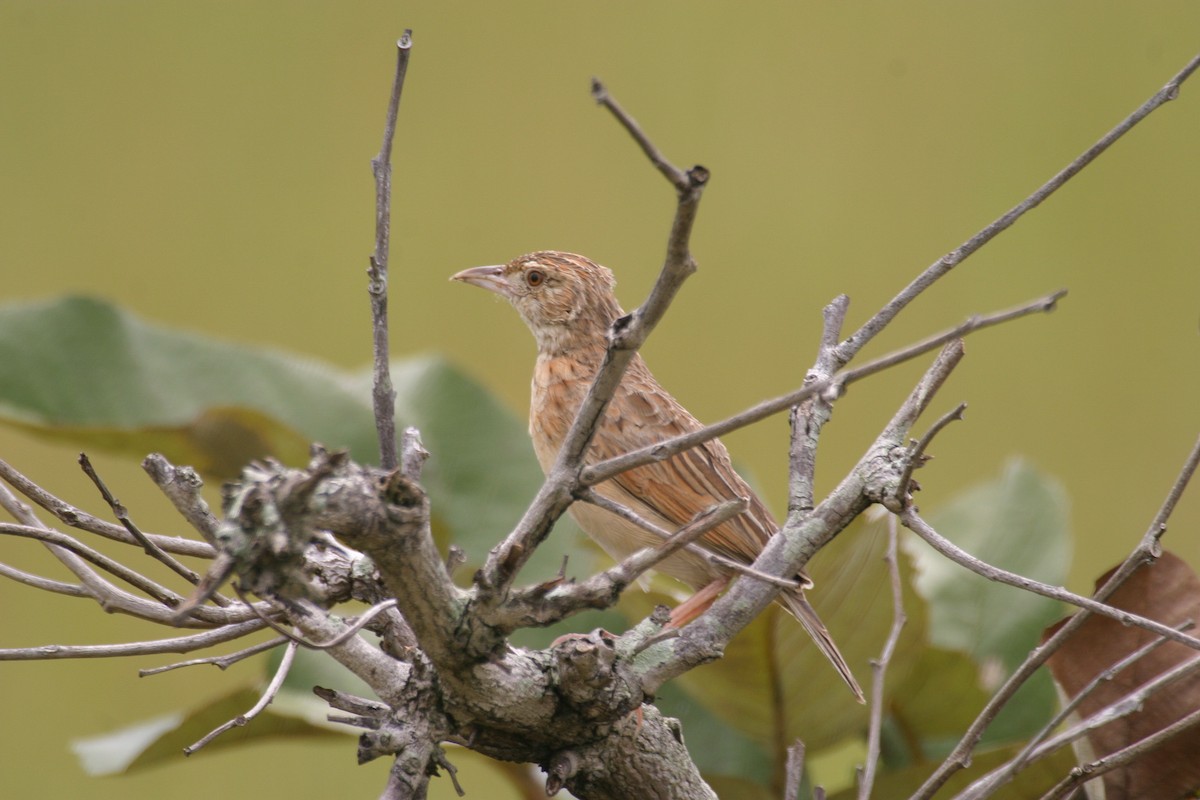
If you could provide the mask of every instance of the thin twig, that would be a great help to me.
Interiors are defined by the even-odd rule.
[[[1025,766],[1031,759],[1031,753],[1048,737],[1092,694],[1103,684],[1111,681],[1120,673],[1167,642],[1166,638],[1158,637],[1099,673],[1072,698],[1059,711],[1041,730],[1031,738],[1013,760],[1014,774]],[[1188,631],[1195,626],[1194,621],[1188,620],[1175,627],[1181,631]]]
[[[262,712],[273,700],[282,686],[292,665],[297,647],[295,643],[289,643],[274,675],[258,702],[250,709],[246,713],[232,719],[210,732],[193,744],[182,749],[184,754],[189,756],[205,746],[221,734],[235,727],[243,727]]]
[[[920,380],[903,402],[885,428],[882,435],[887,441],[903,442],[909,439],[913,427],[927,409],[940,389],[965,355],[964,343],[959,337],[946,342],[934,360],[923,374]],[[894,486],[889,488],[891,492],[898,492],[899,482]],[[904,499],[893,495],[893,499]]]
[[[852,358],[914,299],[940,278],[996,236],[1009,228],[1023,215],[1037,206],[1095,159],[1138,123],[1160,106],[1177,97],[1180,85],[1200,66],[1200,54],[1194,58],[1158,92],[1041,187],[957,248],[941,258],[924,271],[869,320],[838,347],[838,359],[843,365]]]
[[[20,493],[51,514],[66,526],[87,531],[124,544],[136,544],[129,533],[120,526],[98,518],[81,510],[46,491],[6,462],[0,459],[0,478]],[[190,539],[152,534],[145,535],[163,549],[173,554],[212,558],[214,551],[210,545]]]
[[[183,602],[183,597],[115,560],[78,541],[69,535],[53,529],[7,523],[0,523],[0,533],[34,539],[46,544],[72,553],[138,589],[167,607],[174,608]]]
[[[195,586],[201,577],[194,571],[184,565],[149,539],[131,519],[126,508],[112,493],[96,471],[87,454],[80,452],[78,462],[84,472],[94,484],[118,521],[141,546],[146,554],[159,561]],[[228,606],[231,601],[227,598],[215,595],[212,599],[222,606]]]
[[[237,566],[237,558],[229,552],[222,551],[217,553],[205,574],[190,595],[175,608],[170,618],[171,624],[180,625],[195,613],[199,615],[199,611],[210,598],[215,596],[217,592],[235,573]],[[252,607],[248,602],[246,607]]]
[[[457,768],[450,762],[441,748],[437,747],[434,754],[434,760],[436,764],[446,770],[450,777],[452,785],[458,796],[463,798],[466,794],[457,777]]]
[[[279,636],[266,641],[232,653],[220,656],[213,656],[174,663],[160,667],[143,669],[138,671],[138,677],[149,677],[186,667],[211,664],[223,671],[233,664],[250,657],[268,651],[288,642],[287,637]]]
[[[577,584],[557,582],[548,588],[538,587],[511,593],[498,618],[488,620],[493,626],[510,630],[535,624],[541,626],[551,624],[584,608],[605,608],[615,602],[620,592],[646,572],[716,527],[744,512],[748,506],[748,499],[738,498],[714,504],[701,511],[689,522],[656,546],[640,549],[612,567]]]
[[[975,781],[965,790],[957,796],[955,800],[981,800],[990,796],[1001,787],[1011,781],[1018,773],[1039,756],[1048,754],[1051,750],[1039,748],[1047,738],[1067,720],[1085,699],[1092,695],[1101,685],[1112,680],[1122,672],[1168,641],[1164,637],[1159,637],[1120,659],[1099,673],[1053,716],[1025,745],[1019,753],[1003,765],[993,770]],[[1195,626],[1191,620],[1176,627],[1180,630],[1187,630]]]
[[[967,404],[963,402],[939,418],[919,440],[915,442],[906,461],[899,483],[899,493],[902,498],[911,494],[910,488],[913,472],[925,462],[924,454],[932,440],[938,433],[952,422],[962,420]]]
[[[711,564],[718,565],[754,579],[777,585],[785,589],[795,589],[801,587],[798,581],[775,576],[756,570],[751,566],[727,557],[693,543],[686,545],[684,549],[703,558]],[[643,517],[627,507],[608,498],[588,487],[578,493],[579,499],[611,512],[664,540],[670,539],[673,534]]]
[[[902,586],[897,553],[898,532],[895,515],[889,517],[887,552],[885,558],[888,566],[893,602],[893,619],[891,628],[879,659],[872,661],[872,689],[868,735],[867,752],[864,767],[859,776],[858,800],[867,800],[871,794],[879,761],[884,702],[884,681],[887,669],[907,620],[903,607]]]
[[[1073,768],[1065,779],[1042,796],[1039,800],[1059,800],[1071,796],[1075,789],[1111,771],[1127,765],[1167,742],[1172,738],[1200,723],[1200,709],[1196,709],[1173,723],[1130,745],[1086,764]]]
[[[593,77],[591,91],[594,101],[608,109],[618,121],[636,141],[652,164],[680,191],[685,191],[689,188],[687,174],[670,163],[642,130],[636,121],[613,99],[599,79]]]
[[[947,558],[988,579],[1080,607],[1127,625],[1131,624],[1185,645],[1196,650],[1200,650],[1200,640],[1161,623],[1068,591],[1059,587],[1054,587],[991,565],[971,555],[940,535],[914,509],[908,508],[900,514],[901,522]]]
[[[580,584],[581,589],[594,580],[622,583],[627,585],[712,529],[745,512],[749,504],[748,498],[738,498],[711,505],[696,514],[694,518],[654,548],[645,548],[631,555],[613,567]]]
[[[297,637],[296,641],[307,648],[317,650],[323,650],[338,646],[355,636],[380,614],[396,606],[398,601],[394,598],[375,604],[354,618],[345,620],[346,626],[342,632],[325,642],[316,642]]]
[[[1092,615],[1086,609],[1075,614],[1041,645],[1036,648],[993,695],[954,748],[910,800],[928,800],[958,771],[970,765],[971,755],[987,728],[1018,690]],[[1159,540],[1165,531],[1166,522],[1200,463],[1200,438],[1189,453],[1179,474],[1139,543],[1106,582],[1094,593],[1093,598],[1102,602],[1124,584],[1140,567],[1156,558],[1160,550]]]
[[[0,649],[0,661],[54,660],[67,659],[102,658],[193,652],[242,637],[263,629],[264,625],[258,618],[239,623],[227,625],[209,631],[166,639],[105,645],[48,645],[35,647]]]
[[[681,634],[681,628],[675,627],[671,627],[662,629],[657,633],[647,637],[632,649],[631,655],[635,656],[652,646],[661,642],[676,638]]]
[[[395,392],[390,378],[388,328],[388,269],[390,234],[391,156],[400,100],[412,46],[411,30],[405,30],[398,42],[397,65],[388,107],[381,149],[371,162],[376,188],[376,231],[374,251],[370,258],[368,291],[371,302],[374,358],[373,404],[380,450],[380,466],[387,471],[398,466],[395,429]]]
[[[353,622],[346,620],[339,632],[326,641],[320,642],[314,641],[286,628],[279,623],[272,620],[268,614],[250,601],[235,583],[233,587],[238,596],[247,607],[252,609],[261,621],[291,642],[312,650],[325,650],[339,646],[352,638],[378,615],[397,606],[397,600],[393,598],[377,603],[355,618]],[[333,618],[318,607],[312,606],[308,609],[311,614],[324,616],[332,622]]]
[[[1156,694],[1183,680],[1191,678],[1200,672],[1200,655],[1179,663],[1137,687],[1118,700],[1106,706],[1072,727],[1056,734],[1035,748],[1030,757],[1030,761],[1036,760],[1088,734],[1125,717],[1143,712],[1147,701]]]
[[[765,401],[717,423],[607,460],[584,469],[579,478],[584,486],[594,485],[621,473],[649,463],[665,460],[681,452],[792,407],[814,395],[844,386],[924,354],[971,333],[1031,314],[1048,312],[1066,292],[1059,291],[1017,307],[987,315],[976,316],[953,328],[869,362],[859,367],[838,372],[833,378],[806,385],[790,393]]]
[[[68,583],[47,578],[23,571],[0,562],[0,576],[6,577],[17,582],[42,590],[63,595],[84,598],[91,598],[91,594],[82,585]]]
[[[81,582],[89,596],[97,602],[108,612],[121,612],[152,621],[165,622],[171,610],[162,603],[149,601],[118,588],[89,566],[85,559],[67,549],[44,541],[49,552],[70,570]],[[22,524],[15,527],[41,532],[52,531],[36,515],[28,505],[18,499],[4,483],[0,483],[0,505]],[[5,527],[14,527],[0,524],[0,531]],[[213,609],[224,613],[223,609]],[[55,531],[60,536],[66,535]],[[124,536],[129,534],[122,530]]]

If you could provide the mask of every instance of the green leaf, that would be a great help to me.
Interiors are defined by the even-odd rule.
[[[84,770],[92,776],[130,774],[184,760],[183,748],[192,744],[215,728],[246,712],[259,700],[261,689],[245,686],[189,712],[165,715],[98,736],[75,740],[71,745]],[[193,757],[202,757],[226,748],[298,738],[345,739],[359,733],[357,729],[328,721],[329,706],[308,691],[292,691],[285,687],[267,708],[244,726],[228,730],[210,742]],[[504,764],[461,748],[446,746],[447,758],[459,769],[458,778],[465,788],[492,798],[518,800],[540,784],[526,766]],[[443,776],[431,783],[430,796],[440,798],[456,797],[449,779]]]
[[[373,464],[378,456],[371,406],[369,369],[348,374],[317,361],[268,349],[243,346],[147,323],[103,301],[82,296],[0,308],[0,364],[4,364],[4,380],[0,382],[0,422],[46,437],[140,457],[153,450],[219,478],[233,478],[250,459],[271,455],[289,464],[304,464],[312,440],[333,449],[347,447],[355,459]],[[523,425],[475,382],[441,358],[428,356],[393,363],[398,426],[418,426],[431,456],[423,479],[432,501],[435,534],[443,545],[452,540],[466,550],[471,563],[477,564],[519,518],[543,480]],[[575,552],[580,533],[569,521],[562,522],[551,546],[540,548],[524,579],[543,580],[558,572],[563,552]]]
[[[259,701],[261,690],[247,687],[239,689],[189,712],[166,715],[99,736],[75,740],[71,746],[85,770],[92,775],[127,774],[171,761],[181,761],[184,757],[183,748],[193,744],[212,730],[248,711]],[[281,692],[267,709],[244,726],[229,730],[209,743],[198,755],[249,742],[283,738],[344,736],[352,731],[344,726],[334,726],[323,719],[329,710],[326,705],[310,695],[311,700],[295,693]]]
[[[963,653],[931,646],[926,648],[906,675],[900,676],[889,704],[882,743],[885,763],[894,768],[943,758],[953,747],[986,703],[988,696],[981,687],[978,666]]]
[[[927,517],[930,524],[951,541],[985,562],[1045,583],[1056,584],[1065,580],[1071,555],[1066,494],[1058,483],[1020,460],[1010,462],[1000,477],[970,489]],[[1017,666],[1037,642],[1042,629],[1061,614],[1058,602],[976,576],[911,538],[909,548],[919,567],[917,589],[932,602],[931,633],[935,644],[968,652],[979,662],[998,657],[1007,669]]]
[[[159,448],[175,459],[222,477],[231,477],[248,458],[270,453],[294,463],[304,460],[308,436],[334,447],[349,446],[362,458],[370,441],[361,435],[362,402],[341,386],[334,372],[313,362],[264,350],[255,350],[153,326],[101,301],[82,297],[68,297],[61,300],[0,308],[0,363],[5,364],[5,379],[0,387],[0,419],[33,433],[142,456],[152,448]]]
[[[1068,527],[1068,501],[1060,484],[1023,462],[1014,459],[998,478],[970,489],[928,517],[930,524],[954,543],[988,563],[1051,585],[1058,585],[1066,578],[1071,548]],[[987,687],[995,688],[1003,677],[1021,663],[1039,640],[1042,630],[1062,613],[1058,602],[981,578],[934,552],[914,537],[906,537],[905,546],[918,565],[917,590],[931,603],[930,630],[933,644],[968,653],[980,667]],[[1039,672],[1012,700],[989,730],[984,742],[995,743],[1023,738],[1049,719],[1056,701],[1052,684],[1046,673]]]

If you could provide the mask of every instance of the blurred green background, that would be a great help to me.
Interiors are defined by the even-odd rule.
[[[712,169],[693,244],[701,267],[645,350],[657,377],[699,418],[712,421],[798,384],[815,351],[822,306],[840,291],[852,296],[849,325],[857,325],[918,272],[1028,194],[1160,87],[1196,52],[1200,6],[1185,2],[1143,4],[1041,3],[719,3],[43,2],[4,0],[0,4],[0,303],[77,291],[109,298],[151,320],[310,355],[350,368],[368,361],[370,336],[364,273],[374,231],[370,157],[377,151],[398,34],[411,26],[416,43],[396,139],[392,300],[393,353],[441,352],[456,360],[523,416],[534,346],[508,307],[445,279],[454,271],[546,247],[579,251],[615,269],[626,307],[639,303],[660,266],[674,195],[588,94],[588,78],[598,75],[676,163]],[[968,400],[967,420],[939,437],[919,501],[931,508],[1019,453],[1063,481],[1073,500],[1075,590],[1123,556],[1145,529],[1197,434],[1200,227],[1194,206],[1199,177],[1200,83],[1194,83],[1045,204],[926,295],[866,353],[874,356],[973,314],[1014,304],[1064,286],[1072,291],[1057,313],[976,335],[934,412]],[[198,756],[176,769],[99,782],[83,776],[66,742],[215,696],[241,677],[190,670],[138,682],[130,661],[3,664],[0,758],[7,796],[190,797],[233,791],[267,797],[377,794],[387,764],[354,769],[350,743],[295,743]],[[3,582],[0,586],[0,646],[120,641],[145,635],[137,623]],[[921,368],[915,364],[853,387],[824,437],[818,487],[828,490],[882,426]],[[0,429],[0,455],[66,498],[99,511],[70,446],[52,446]],[[777,512],[786,506],[786,425],[782,417],[726,438],[737,459],[753,472]],[[99,468],[146,529],[180,530],[133,462],[98,457]],[[1167,542],[1194,565],[1200,562],[1199,502],[1185,498]],[[5,561],[44,567],[29,544],[5,542]]]

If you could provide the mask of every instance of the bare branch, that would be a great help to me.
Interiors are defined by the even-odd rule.
[[[631,135],[651,162],[680,193],[690,189],[688,175],[670,163],[662,153],[641,129],[637,122],[610,96],[606,88],[597,78],[593,78],[591,92],[595,101],[606,108]]]
[[[1173,737],[1191,728],[1200,723],[1200,709],[1196,709],[1173,723],[1150,735],[1122,749],[1086,764],[1072,769],[1068,777],[1042,796],[1041,800],[1059,800],[1071,796],[1075,789],[1111,771],[1129,764],[1149,752],[1164,744]]]
[[[791,393],[765,401],[722,421],[648,447],[641,448],[584,469],[580,478],[582,484],[590,487],[621,473],[649,463],[665,460],[681,452],[792,407],[819,393],[830,391],[838,392],[844,386],[929,352],[970,333],[1024,316],[1050,311],[1065,292],[1060,291],[1015,308],[993,314],[973,317],[958,326],[858,367],[840,372],[831,379],[809,384]]]
[[[186,667],[211,664],[223,671],[235,663],[258,654],[268,651],[288,642],[288,637],[279,636],[266,641],[232,653],[220,656],[214,656],[178,662],[160,667],[143,669],[138,671],[138,677],[149,677]]]
[[[446,770],[451,780],[452,785],[458,796],[462,797],[467,794],[457,779],[457,768],[448,760],[443,749],[439,747],[435,747],[433,757],[435,763],[440,767]]]
[[[388,267],[390,236],[391,154],[401,96],[412,46],[411,30],[405,30],[397,44],[397,64],[388,107],[381,149],[371,162],[376,186],[376,226],[375,247],[370,259],[368,292],[371,300],[374,360],[373,406],[379,441],[381,467],[387,471],[397,467],[395,424],[395,392],[390,378],[388,328]]]
[[[795,588],[800,585],[796,580],[778,577],[756,570],[751,566],[727,557],[693,543],[684,546],[687,551],[703,558],[710,563],[752,578],[774,584],[786,589]],[[672,533],[646,519],[627,507],[610,499],[589,488],[579,492],[579,499],[605,509],[622,518],[657,536],[665,541],[671,538]]]
[[[510,594],[509,599],[500,610],[504,617],[489,616],[488,622],[507,631],[522,627],[549,625],[585,608],[607,608],[614,604],[623,590],[643,574],[719,525],[744,512],[748,506],[748,499],[742,498],[715,504],[701,512],[691,521],[655,547],[641,549],[612,567],[577,584],[555,581]]]
[[[333,658],[363,680],[382,701],[393,708],[402,707],[405,691],[413,674],[413,667],[386,654],[378,647],[355,635],[338,646],[326,650]],[[339,634],[342,628],[341,623],[331,619],[326,615],[310,616],[297,615],[294,621],[298,629],[311,640],[330,639]]]
[[[0,477],[17,491],[51,514],[65,525],[73,528],[85,530],[125,544],[137,544],[130,534],[120,526],[95,517],[50,494],[3,460],[0,460]],[[176,554],[212,558],[214,551],[208,544],[184,538],[147,534],[148,538],[164,550]]]
[[[207,734],[199,740],[191,745],[183,748],[184,754],[189,756],[205,746],[221,734],[236,727],[243,727],[262,712],[273,701],[291,668],[297,647],[296,643],[289,643],[286,649],[274,676],[264,691],[259,701],[245,713],[225,723]]]
[[[1049,748],[1039,749],[1040,745],[1070,717],[1084,700],[1103,684],[1112,680],[1123,671],[1134,664],[1166,642],[1166,638],[1158,637],[1100,672],[1068,702],[1027,742],[1020,752],[1006,763],[976,780],[963,792],[955,800],[981,800],[992,795],[1035,759],[1053,751]],[[1096,727],[1086,722],[1078,727],[1080,736]],[[1195,626],[1191,620],[1175,627],[1183,632]],[[1075,738],[1074,734],[1071,739],[1060,737],[1055,738],[1059,747]],[[1125,707],[1129,704],[1123,699],[1113,705]],[[1102,711],[1093,716],[1098,717],[1106,712]],[[1168,684],[1164,683],[1155,688],[1161,688]]]
[[[1080,596],[1059,587],[1050,586],[999,568],[975,558],[940,535],[910,507],[900,514],[901,522],[947,558],[990,580],[1006,584],[1050,598],[1071,604],[1110,618],[1127,625],[1132,624],[1200,651],[1200,640],[1161,623],[1102,603],[1090,598]]]
[[[48,551],[78,577],[88,593],[107,611],[125,613],[155,622],[168,622],[171,609],[160,602],[149,601],[114,586],[89,566],[86,560],[70,550],[55,544],[45,543]],[[52,531],[40,521],[29,506],[17,499],[4,483],[0,483],[0,507],[4,508],[24,525],[3,525],[10,533],[22,528],[45,532]],[[210,608],[205,610],[204,621],[211,624],[223,624],[245,620],[245,616],[222,609]],[[70,538],[54,530],[54,533],[65,541]],[[129,533],[118,528],[124,536],[129,537]]]
[[[1011,227],[1020,217],[1037,206],[1089,164],[1138,123],[1160,106],[1177,97],[1180,85],[1200,66],[1200,56],[1196,56],[1158,92],[1057,174],[1029,196],[956,249],[945,255],[925,270],[868,321],[838,347],[837,357],[842,364],[847,363],[915,298],[936,281],[999,234]]]
[[[218,591],[234,574],[237,564],[236,560],[230,553],[220,552],[213,560],[192,593],[181,603],[176,606],[170,617],[171,625],[182,625],[200,608],[211,598],[216,596]],[[252,607],[247,602],[246,607]]]
[[[769,538],[753,565],[755,569],[774,575],[796,575],[813,556],[874,502],[895,496],[906,450],[902,444],[912,422],[931,399],[937,387],[957,362],[961,349],[949,344],[926,371],[896,414],[855,466],[829,495],[811,511],[791,514],[778,534]],[[779,588],[750,581],[740,581],[714,602],[710,611],[688,625],[679,637],[668,646],[647,651],[636,666],[641,672],[644,687],[650,694],[664,682],[722,654],[727,643],[748,624],[775,598]]]
[[[430,454],[424,447],[417,429],[411,426],[404,429],[402,437],[400,466],[402,475],[412,481],[419,481],[424,465]]]
[[[142,547],[145,553],[163,564],[194,585],[199,582],[199,575],[163,550],[146,536],[134,523],[130,517],[127,510],[111,492],[96,471],[86,453],[80,453],[78,461],[84,472],[92,481],[121,524]],[[218,605],[227,606],[231,601],[227,598],[217,596],[213,598]]]
[[[208,631],[168,639],[107,645],[49,645],[36,647],[0,649],[0,661],[52,660],[67,659],[100,658],[152,655],[166,653],[185,653],[206,648],[242,637],[263,629],[264,625],[258,618],[247,621],[228,625]]]
[[[0,562],[0,576],[6,577],[23,584],[42,590],[69,596],[91,599],[91,595],[82,585],[63,582],[35,575],[4,564]]]
[[[1032,651],[1029,656],[993,695],[965,733],[953,750],[913,796],[911,800],[928,800],[958,771],[970,765],[971,755],[987,728],[1020,687],[1090,618],[1091,614],[1086,609],[1080,611],[1068,620],[1048,639]],[[1166,522],[1183,492],[1200,464],[1200,439],[1198,439],[1151,524],[1139,543],[1101,588],[1094,593],[1093,599],[1102,602],[1125,583],[1137,569],[1155,559],[1161,551],[1159,541],[1165,530]]]
[[[872,661],[872,688],[866,757],[864,768],[858,777],[858,800],[868,800],[871,794],[880,756],[880,744],[884,703],[884,678],[907,618],[903,608],[902,587],[897,554],[897,530],[896,519],[893,515],[889,519],[887,552],[885,557],[888,567],[892,593],[893,609],[893,622],[879,659]]]
[[[312,641],[294,632],[287,630],[264,613],[257,614],[262,622],[290,642],[312,650],[324,650],[339,646],[358,634],[362,629],[382,613],[396,607],[397,601],[393,598],[374,605],[359,616],[344,621],[342,630],[325,642]],[[336,623],[336,620],[321,609],[308,603],[296,603],[306,610],[309,615],[329,618],[330,622]],[[255,608],[238,589],[239,598],[249,607]]]
[[[0,523],[0,533],[38,540],[45,544],[71,552],[145,593],[165,606],[173,608],[183,602],[183,597],[146,577],[71,537],[54,529],[5,523]]]
[[[910,496],[913,471],[925,463],[925,453],[929,445],[937,434],[952,422],[961,420],[968,405],[964,402],[942,416],[929,429],[913,446],[903,473],[899,482],[900,497]]]
[[[901,441],[909,437],[913,426],[929,406],[937,392],[960,362],[965,353],[962,339],[952,339],[944,345],[935,360],[926,371],[917,385],[901,405],[884,431],[883,436],[892,441]]]
[[[1166,524],[1176,505],[1200,464],[1200,439],[1197,439],[1171,489],[1157,512],[1144,538],[1143,542],[1156,544],[1166,529]],[[1156,547],[1154,555],[1158,555]]]

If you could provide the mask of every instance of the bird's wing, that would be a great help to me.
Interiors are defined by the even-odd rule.
[[[719,526],[704,537],[704,544],[725,556],[747,563],[753,561],[765,542],[777,529],[776,523],[763,503],[734,469],[726,448],[715,439],[667,459],[630,470],[611,479],[626,495],[634,497],[660,517],[678,527],[687,523],[697,514],[715,503],[740,497],[748,498],[750,506],[746,512]],[[634,360],[622,382],[589,451],[588,462],[594,463],[701,428],[701,424],[661,387],[638,358]],[[602,483],[595,488],[603,493],[606,486]]]

